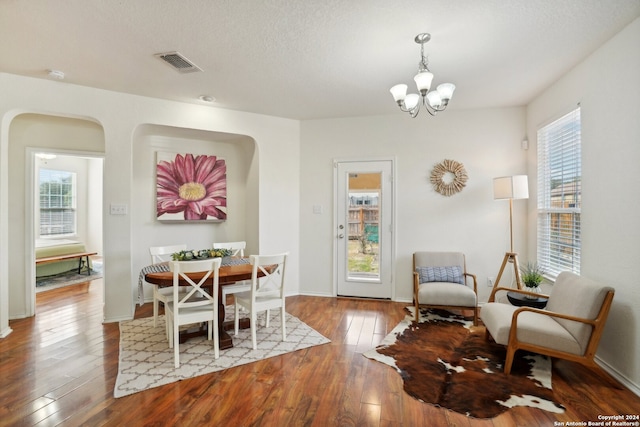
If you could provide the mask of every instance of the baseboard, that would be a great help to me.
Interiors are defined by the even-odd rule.
[[[322,297],[334,298],[336,296],[329,294],[325,293],[303,292],[299,292],[290,294],[286,295],[288,296],[292,296],[299,295],[303,296]],[[396,302],[405,303],[409,304],[413,304],[413,300],[411,299],[399,298],[401,299],[394,299],[391,301]]]
[[[290,294],[286,295],[288,296],[292,296],[299,295],[304,296],[323,297],[333,297],[335,296],[330,294],[324,293],[304,292],[299,292]]]
[[[4,338],[8,336],[9,334],[13,332],[12,328],[8,327],[7,328],[3,330],[0,334],[0,338]]]
[[[134,317],[132,316],[118,316],[120,317],[105,318],[103,321],[104,324],[109,323],[118,323],[122,321],[129,321],[134,319]]]
[[[610,365],[596,355],[595,359],[596,363],[607,373],[619,382],[625,387],[635,394],[640,397],[640,386],[634,383]]]

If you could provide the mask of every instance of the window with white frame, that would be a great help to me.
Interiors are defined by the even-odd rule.
[[[76,234],[76,174],[72,172],[56,170],[39,169],[39,200],[40,222],[40,236],[52,236]]]
[[[580,274],[581,236],[580,218],[581,212],[581,130],[580,107],[538,130],[537,136],[538,146],[538,191],[537,214],[538,218],[537,245],[537,261],[549,278],[554,279],[561,271],[570,271]]]

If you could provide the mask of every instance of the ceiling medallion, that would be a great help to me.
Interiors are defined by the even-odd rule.
[[[446,159],[440,163],[436,164],[431,172],[430,179],[435,191],[445,196],[451,196],[461,191],[466,185],[468,178],[468,176],[463,164],[454,160]]]

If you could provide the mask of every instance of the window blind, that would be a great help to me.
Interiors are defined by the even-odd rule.
[[[538,217],[537,248],[538,264],[542,267],[549,278],[554,279],[561,271],[570,271],[580,274],[581,232],[580,224],[581,204],[581,133],[580,108],[578,108],[540,129],[537,134],[538,146],[538,171],[537,182],[538,200],[537,213]]]
[[[53,235],[72,234],[76,232],[75,191],[75,173],[71,172],[45,169],[40,169],[39,174],[40,228],[40,236]]]

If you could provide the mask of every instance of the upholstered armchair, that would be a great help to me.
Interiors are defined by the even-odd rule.
[[[474,325],[477,325],[478,314],[477,297],[477,279],[475,275],[467,272],[465,254],[457,252],[414,252],[413,257],[415,320],[419,321],[419,307],[423,306],[432,308],[462,310],[473,310]]]
[[[496,293],[503,291],[527,293],[516,289],[498,287],[494,289],[487,304],[481,308],[481,318],[487,330],[487,338],[492,337],[496,343],[507,346],[507,351],[504,372],[510,373],[516,350],[525,350],[554,357],[578,362],[591,367],[597,367],[594,358],[611,305],[614,294],[614,289],[570,272],[562,272],[555,281],[545,310],[527,307],[518,307],[507,304],[494,302]]]

